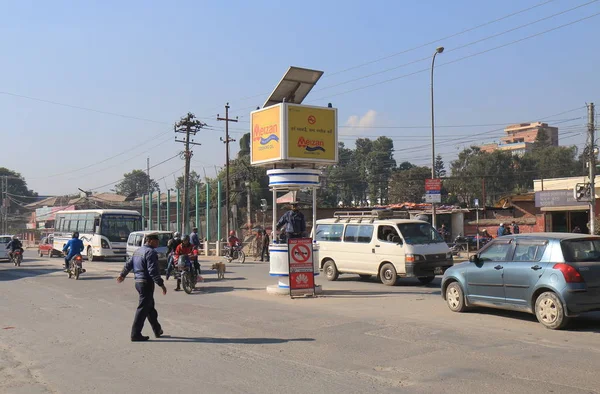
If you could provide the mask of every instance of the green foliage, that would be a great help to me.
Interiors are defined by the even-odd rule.
[[[424,167],[412,166],[411,168],[404,170],[396,170],[392,176],[392,179],[390,189],[390,203],[400,203],[409,202],[422,203],[425,192],[425,180],[431,178],[431,169],[428,167]]]
[[[131,195],[140,196],[151,191],[153,192],[159,189],[158,183],[154,180],[148,177],[147,173],[142,170],[133,170],[132,172],[124,174],[124,179],[119,183],[115,185],[114,191],[118,194],[127,196]]]

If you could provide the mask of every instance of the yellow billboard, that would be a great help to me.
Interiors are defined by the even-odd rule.
[[[286,137],[287,147],[287,154],[286,159],[289,161],[299,161],[328,162],[335,163],[337,159],[337,113],[335,108],[329,108],[317,107],[287,104],[287,133]]]
[[[252,137],[251,140],[251,163],[253,164],[274,161],[281,159],[281,105],[276,105],[262,110],[251,112]]]

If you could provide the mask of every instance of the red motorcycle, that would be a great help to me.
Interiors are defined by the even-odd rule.
[[[22,252],[21,250],[14,250],[16,251],[12,252],[12,257],[11,259],[15,266],[20,266],[21,263],[23,259]]]

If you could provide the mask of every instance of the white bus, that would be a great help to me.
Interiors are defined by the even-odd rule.
[[[131,232],[142,230],[142,217],[139,212],[130,210],[110,209],[60,211],[56,213],[55,220],[54,245],[55,250],[61,250],[71,237],[73,232],[78,231],[85,247],[84,252],[87,256],[89,261],[93,261],[108,257],[126,257],[126,244],[128,237]]]

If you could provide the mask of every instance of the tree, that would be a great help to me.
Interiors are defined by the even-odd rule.
[[[158,183],[154,180],[148,177],[147,173],[142,170],[133,170],[132,172],[124,174],[123,180],[119,183],[115,185],[115,192],[120,195],[130,196],[131,195],[140,196],[151,191],[153,192],[159,189]]]
[[[434,166],[435,174],[435,178],[442,178],[446,176],[446,174],[445,165],[441,155],[437,155],[435,161],[435,168]]]
[[[28,189],[27,184],[25,180],[20,173],[14,171],[4,167],[0,167],[0,177],[8,177],[8,193],[13,195],[14,199],[21,201],[21,196],[26,197],[34,197],[38,195],[32,190]],[[23,201],[31,202],[32,201],[24,200]]]
[[[420,203],[423,201],[423,197],[425,193],[425,179],[431,178],[431,169],[428,167],[422,167],[414,166],[407,170],[398,170],[393,173],[390,190],[390,202],[395,203],[411,202]]]
[[[244,156],[249,156],[250,154],[250,133],[245,133],[240,139],[239,143],[240,147],[240,151],[238,153],[237,157],[240,158]]]
[[[190,190],[195,190],[196,185],[203,185],[202,179],[199,174],[197,174],[193,169],[190,173],[189,180],[189,184]],[[176,180],[176,184],[175,185],[176,189],[183,190],[184,186],[184,175],[180,175]]]
[[[548,135],[545,131],[538,131],[533,147],[534,150],[543,149],[552,146],[551,143],[550,139]]]

